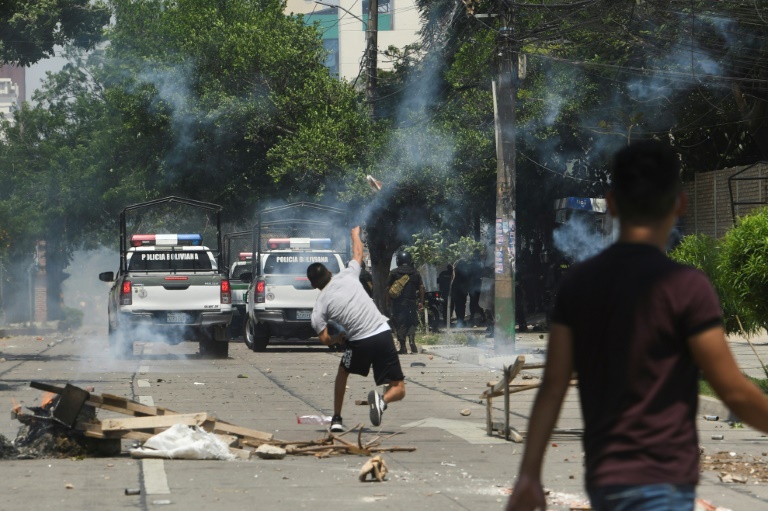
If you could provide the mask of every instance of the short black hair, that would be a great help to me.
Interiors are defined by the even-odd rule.
[[[682,186],[680,176],[680,163],[678,155],[669,145],[655,140],[645,140],[631,144],[616,153],[611,170],[611,187],[613,191],[619,219],[623,221],[648,221],[661,220],[674,209],[675,203]]]
[[[313,263],[307,267],[307,276],[313,288],[320,289],[322,290],[331,280],[331,274],[327,268],[321,263]]]

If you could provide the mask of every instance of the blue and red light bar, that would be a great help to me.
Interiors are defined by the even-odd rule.
[[[252,252],[240,252],[239,255],[239,260],[241,261],[245,261],[250,260],[254,257]]]
[[[330,238],[270,238],[268,241],[268,245],[271,250],[286,249],[323,249],[330,250],[332,243]]]
[[[202,234],[136,234],[131,237],[131,244],[133,247],[148,246],[198,246],[202,244]]]

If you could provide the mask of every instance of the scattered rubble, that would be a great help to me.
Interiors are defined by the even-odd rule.
[[[287,453],[286,450],[280,447],[275,446],[267,444],[263,444],[257,448],[254,452],[259,458],[266,459],[284,459]]]
[[[712,455],[702,454],[700,460],[700,467],[701,471],[712,471],[717,472],[721,481],[725,483],[757,484],[762,483],[768,483],[768,463],[765,452],[762,457],[738,454],[734,452],[719,452]]]
[[[272,434],[228,423],[204,412],[182,414],[166,408],[146,405],[118,396],[107,394],[96,394],[68,384],[63,387],[32,381],[29,386],[47,392],[44,406],[28,408],[31,413],[23,413],[19,404],[14,407],[13,416],[23,424],[15,441],[11,442],[0,435],[0,459],[24,459],[44,457],[113,456],[120,453],[122,439],[137,440],[149,448],[130,450],[133,457],[177,458],[204,451],[211,451],[205,447],[221,443],[228,451],[228,455],[217,456],[213,459],[249,459],[267,452],[276,457],[279,450],[284,455],[310,455],[321,458],[333,455],[347,454],[371,456],[384,452],[415,452],[415,447],[382,447],[382,441],[400,433],[384,436],[377,435],[364,443],[362,438],[363,424],[339,434],[329,433],[321,439],[289,442],[275,439]],[[161,432],[191,439],[176,445],[161,442]],[[97,408],[122,414],[129,417],[99,420],[96,416]],[[357,431],[357,442],[344,439],[344,435]]]

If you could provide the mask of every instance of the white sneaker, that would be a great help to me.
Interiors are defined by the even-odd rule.
[[[379,426],[381,423],[381,419],[383,412],[386,408],[386,403],[383,399],[383,397],[374,390],[371,390],[368,395],[368,399],[370,410],[370,419],[373,426]]]
[[[331,422],[330,431],[335,433],[336,432],[342,432],[344,431],[344,427],[342,421],[342,417],[338,415],[334,415]]]

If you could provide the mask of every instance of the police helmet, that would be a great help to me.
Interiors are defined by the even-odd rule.
[[[411,254],[406,251],[399,251],[396,256],[396,263],[398,266],[408,264],[412,264],[412,258]]]

